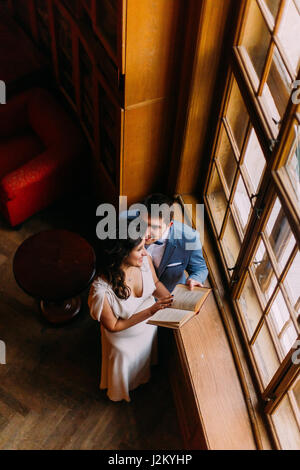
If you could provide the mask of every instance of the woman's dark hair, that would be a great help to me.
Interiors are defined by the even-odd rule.
[[[114,292],[118,298],[126,300],[131,295],[131,289],[125,285],[125,274],[121,266],[124,261],[133,249],[141,243],[143,238],[141,236],[136,239],[130,238],[129,235],[125,239],[119,238],[119,227],[117,224],[116,235],[116,239],[109,238],[100,241],[98,253],[98,274],[103,274],[108,282],[110,283]],[[127,219],[127,229],[131,220]]]

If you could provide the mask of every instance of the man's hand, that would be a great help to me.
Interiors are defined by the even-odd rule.
[[[186,284],[190,290],[194,289],[192,288],[196,286],[204,287],[203,284],[198,281],[194,279],[191,279],[191,278],[186,281]]]

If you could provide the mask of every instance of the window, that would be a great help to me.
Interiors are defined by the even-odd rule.
[[[220,243],[221,249],[226,262],[228,275],[231,276],[250,220],[266,166],[266,160],[242,98],[236,81],[233,77],[230,86],[228,103],[223,113],[219,137],[214,157],[214,161],[207,199],[214,217],[214,221]]]
[[[292,102],[293,82],[300,77],[300,0],[247,0],[241,4],[222,107],[220,114],[205,191],[205,202],[229,286],[229,290],[259,385],[265,412],[269,417],[278,449],[300,449],[300,383],[299,368],[294,353],[300,346],[300,117],[300,105]]]
[[[234,50],[245,76],[250,82],[252,91],[256,99],[256,104],[264,116],[264,124],[273,138],[277,136],[289,99],[293,83],[296,78],[299,67],[300,51],[299,33],[300,29],[300,6],[298,0],[268,0],[252,0],[246,2],[246,8],[242,14],[246,20],[243,24],[243,28]]]

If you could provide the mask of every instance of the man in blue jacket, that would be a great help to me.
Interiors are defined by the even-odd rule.
[[[151,256],[159,279],[167,288],[171,292],[178,283],[187,284],[191,290],[195,286],[202,286],[207,277],[208,273],[207,267],[202,252],[202,248],[198,232],[187,225],[177,221],[173,220],[174,214],[172,207],[175,201],[165,195],[156,193],[149,196],[141,202],[147,209],[148,222],[148,228],[146,234],[145,246],[148,252]],[[165,218],[164,211],[160,215],[153,213],[152,208],[163,205],[167,206],[171,209]],[[188,273],[187,278],[184,271]]]

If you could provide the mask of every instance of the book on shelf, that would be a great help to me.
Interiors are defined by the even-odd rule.
[[[150,324],[170,328],[177,329],[184,325],[189,320],[197,314],[201,308],[205,300],[212,290],[211,288],[195,286],[191,291],[185,284],[177,284],[172,292],[174,296],[172,307],[159,310],[146,322]]]

